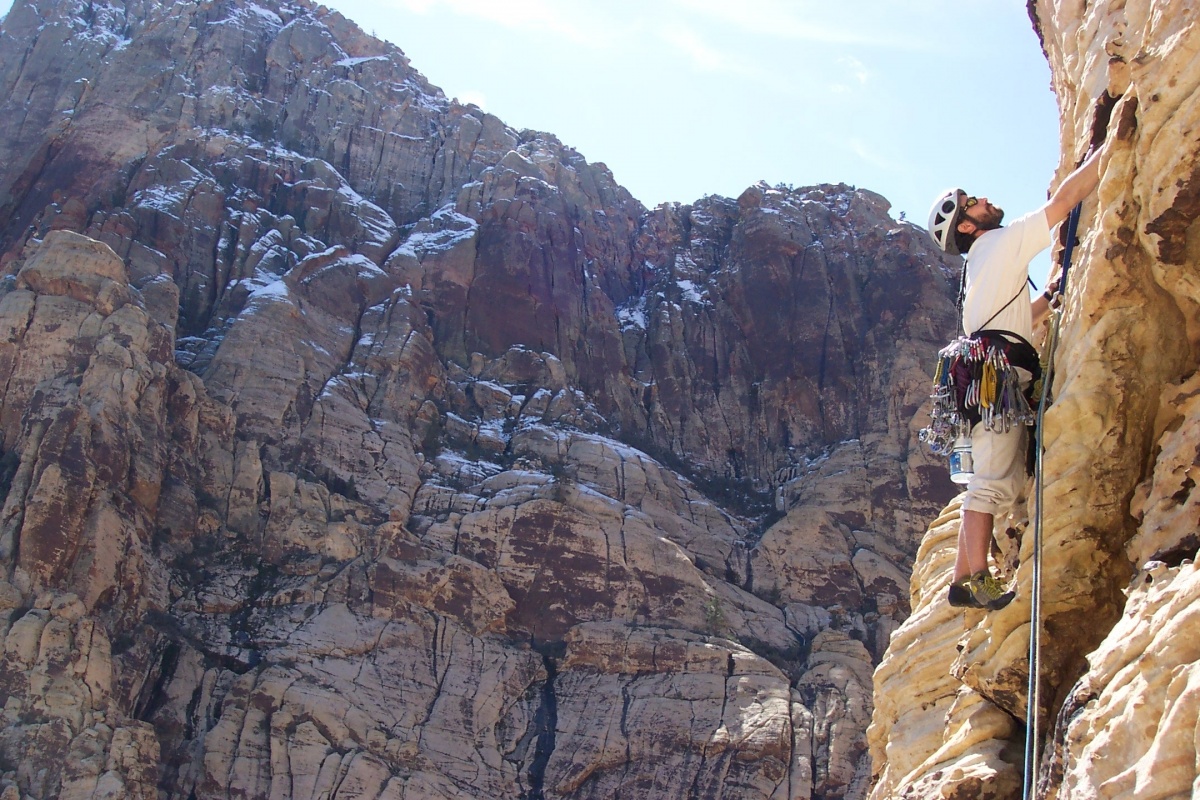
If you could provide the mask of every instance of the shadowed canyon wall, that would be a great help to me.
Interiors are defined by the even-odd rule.
[[[394,48],[310,2],[18,0],[0,28],[0,634],[0,798],[246,798],[865,798],[872,669],[909,611],[907,585],[924,524],[951,498],[944,471],[915,443],[931,354],[954,332],[955,261],[938,257],[920,228],[891,219],[885,199],[852,186],[750,187],[741,196],[643,208],[607,171],[546,133],[515,130],[477,108],[450,101]]]
[[[1045,420],[1044,568],[1041,762],[1034,796],[1044,799],[1194,797],[1200,790],[1198,725],[1200,672],[1196,512],[1198,300],[1195,265],[1200,261],[1197,122],[1200,115],[1200,19],[1194,4],[1181,2],[1036,2],[1029,5],[1050,63],[1061,111],[1062,175],[1070,171],[1093,142],[1107,138],[1098,193],[1085,203],[1057,357],[1054,403]],[[875,764],[873,798],[1016,798],[1021,796],[1030,620],[1032,537],[1021,525],[1005,539],[1004,567],[1015,579],[1018,599],[999,613],[954,613],[943,600],[952,569],[958,514],[957,500],[928,528],[911,582],[913,614],[897,632],[875,678],[876,709],[869,737]]]

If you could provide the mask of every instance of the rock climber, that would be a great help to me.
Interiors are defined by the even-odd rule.
[[[1052,279],[1046,291],[1029,305],[1020,300],[1028,297],[1029,261],[1051,244],[1051,229],[1063,221],[1077,204],[1093,192],[1098,183],[1101,148],[1096,150],[1063,181],[1043,207],[1002,227],[1004,212],[985,197],[968,196],[962,189],[952,189],[940,195],[930,211],[929,232],[937,247],[950,254],[966,254],[961,301],[963,330],[969,337],[1004,347],[1025,389],[1039,370],[1036,351],[1030,343],[1034,321],[1046,316],[1059,278]],[[948,592],[951,606],[999,610],[1016,596],[991,574],[988,563],[995,519],[1008,514],[1026,482],[1027,428],[1021,423],[1004,432],[994,432],[981,423],[971,427],[971,446],[974,468],[963,502],[953,579]]]

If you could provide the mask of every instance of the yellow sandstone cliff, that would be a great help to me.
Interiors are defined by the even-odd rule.
[[[1200,455],[1200,279],[1195,268],[1200,257],[1200,60],[1200,9],[1184,0],[1092,2],[1036,0],[1029,7],[1050,64],[1060,108],[1062,155],[1058,178],[1072,170],[1096,138],[1108,138],[1098,193],[1083,208],[1057,358],[1053,404],[1044,425],[1043,734],[1037,798],[1158,798],[1195,796],[1200,789],[1200,605],[1200,573],[1194,561],[1200,542],[1200,499],[1193,492]],[[912,615],[895,634],[875,677],[875,712],[868,736],[874,765],[872,798],[1014,798],[1022,795],[1033,529],[998,537],[1015,552],[999,559],[1015,580],[1019,599],[998,613],[958,612],[945,604],[959,517],[956,500],[929,526],[912,578]]]

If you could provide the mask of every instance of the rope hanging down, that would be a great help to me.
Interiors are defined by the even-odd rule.
[[[1040,708],[1041,704],[1040,681],[1041,664],[1040,659],[1042,618],[1041,599],[1041,559],[1043,539],[1043,453],[1042,438],[1044,415],[1052,384],[1054,369],[1054,354],[1058,339],[1062,313],[1061,305],[1052,312],[1051,323],[1045,346],[1046,365],[1043,371],[1041,396],[1038,404],[1035,440],[1035,500],[1033,556],[1032,561],[1031,617],[1029,652],[1029,677],[1027,695],[1027,725],[1023,800],[1033,800],[1039,770]],[[1059,295],[1066,296],[1068,278],[1082,203],[1072,209],[1068,217]]]

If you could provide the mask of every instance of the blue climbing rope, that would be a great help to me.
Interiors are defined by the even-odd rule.
[[[1029,652],[1029,676],[1027,696],[1027,724],[1023,800],[1033,800],[1039,768],[1039,753],[1041,696],[1040,691],[1042,614],[1041,601],[1042,582],[1043,506],[1043,449],[1042,442],[1044,415],[1052,384],[1054,369],[1054,354],[1058,341],[1062,311],[1061,306],[1053,310],[1050,329],[1046,342],[1047,363],[1042,375],[1042,389],[1037,411],[1035,454],[1035,502],[1033,555],[1032,559],[1031,618]],[[1065,297],[1071,261],[1082,204],[1073,207],[1068,217],[1061,278],[1058,290],[1060,296]]]

